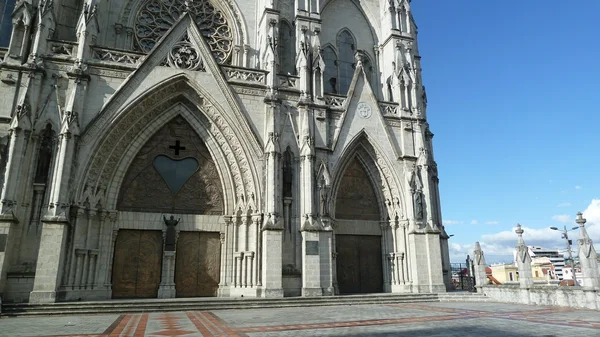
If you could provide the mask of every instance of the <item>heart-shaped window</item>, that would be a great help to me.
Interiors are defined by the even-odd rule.
[[[188,180],[195,174],[199,167],[199,163],[196,158],[190,157],[179,159],[173,159],[165,155],[159,155],[154,158],[153,165],[154,167],[165,182],[173,195],[176,195]]]

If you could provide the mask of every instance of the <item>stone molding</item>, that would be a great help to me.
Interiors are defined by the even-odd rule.
[[[117,173],[117,169],[125,152],[133,152],[132,147],[144,145],[134,143],[138,135],[150,133],[149,126],[155,124],[158,118],[165,114],[165,111],[180,102],[183,98],[197,108],[208,124],[204,126],[209,134],[213,136],[226,161],[227,168],[220,166],[219,171],[228,170],[227,175],[221,174],[222,179],[228,175],[232,176],[233,188],[236,198],[241,199],[234,201],[242,207],[249,205],[255,210],[258,204],[252,200],[258,197],[258,186],[251,171],[253,167],[244,150],[239,135],[234,131],[223,117],[224,114],[211,99],[200,93],[185,80],[179,78],[162,87],[151,92],[141,102],[134,104],[115,121],[107,134],[95,149],[89,163],[82,181],[78,200],[82,201],[91,197],[95,199],[109,199],[102,203],[110,207],[115,203],[111,200],[116,199],[116,186],[111,178]],[[233,211],[230,203],[228,211]]]

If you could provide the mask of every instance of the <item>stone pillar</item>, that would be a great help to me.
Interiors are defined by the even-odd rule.
[[[576,222],[580,228],[580,236],[578,241],[579,249],[578,256],[582,271],[582,276],[581,285],[586,288],[599,289],[600,285],[600,279],[598,257],[592,242],[585,228],[586,219],[582,217],[582,212],[578,212]]]
[[[525,244],[522,235],[524,231],[518,223],[515,231],[518,235],[517,256],[517,263],[519,275],[519,282],[521,288],[531,288],[533,285],[533,280],[531,264],[531,258],[529,254],[529,249]]]
[[[161,282],[158,291],[158,298],[176,298],[176,291],[174,279],[175,261],[176,251],[164,251],[163,254],[162,273]]]
[[[262,230],[262,273],[263,297],[283,297],[282,278],[282,259],[283,227],[278,224],[276,218],[273,220],[271,214],[268,214],[265,219]]]
[[[29,303],[49,303],[56,302],[57,298],[57,294],[64,266],[66,247],[68,228],[69,224],[65,221],[50,221],[44,220],[42,228],[42,233],[37,262],[36,271],[33,290],[30,294]]]
[[[476,242],[474,252],[473,251],[474,256],[474,260],[475,280],[477,292],[481,292],[483,291],[481,287],[487,284],[486,265],[484,254],[482,250],[479,242]]]
[[[18,222],[17,218],[12,213],[0,215],[0,300],[4,295],[7,273],[10,266],[12,249],[12,243],[14,240],[16,229]]]

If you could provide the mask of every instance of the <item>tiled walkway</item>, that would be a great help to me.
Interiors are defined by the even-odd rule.
[[[594,311],[494,303],[457,303],[400,304],[396,305],[363,305],[328,307],[222,310],[211,312],[177,312],[111,315],[6,318],[0,320],[0,336],[96,336],[100,337],[149,336],[184,336],[188,337],[207,336],[271,336],[275,337],[290,336],[366,336],[455,337],[477,336],[494,337],[525,337],[600,336],[600,312]]]

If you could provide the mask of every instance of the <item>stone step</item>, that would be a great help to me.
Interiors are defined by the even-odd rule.
[[[125,313],[169,311],[190,311],[236,309],[267,308],[292,307],[304,306],[308,307],[319,306],[378,304],[393,304],[415,302],[439,302],[437,294],[379,294],[375,295],[343,296],[313,297],[301,297],[277,299],[258,299],[204,298],[155,300],[123,300],[88,302],[64,302],[45,304],[3,304],[2,316],[57,315],[116,313]]]
[[[439,302],[452,302],[456,301],[473,302],[489,302],[493,300],[480,293],[458,292],[454,293],[450,292],[451,293],[442,293],[438,294]]]

